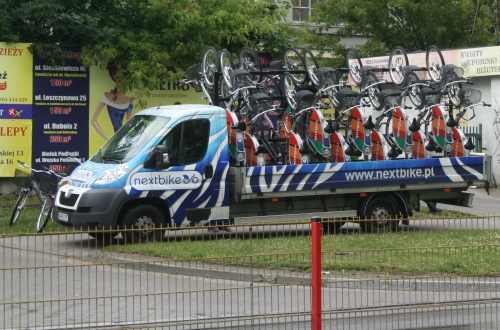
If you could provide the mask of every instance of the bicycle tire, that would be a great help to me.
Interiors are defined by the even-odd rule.
[[[52,212],[54,202],[52,198],[51,197],[47,197],[41,208],[36,224],[36,232],[39,233],[43,232],[43,231],[47,224]]]
[[[234,68],[234,61],[232,56],[230,52],[226,49],[222,49],[219,55],[219,64],[218,64],[222,74],[222,76],[228,87],[229,86],[232,90],[232,72]]]
[[[259,57],[254,50],[248,47],[242,47],[238,54],[239,65],[240,69],[243,69],[251,73],[255,72],[260,73],[262,70]],[[255,75],[254,79],[256,83],[260,81],[260,75]]]
[[[420,108],[423,106],[423,103],[420,92],[422,88],[422,86],[412,86],[408,94],[410,100],[415,107]],[[404,85],[408,86],[412,85],[416,83],[420,82],[420,80],[417,75],[413,72],[412,72],[408,74],[406,84]]]
[[[24,189],[23,189],[20,194],[18,198],[11,217],[10,224],[11,225],[12,225],[17,221],[19,216],[25,205],[28,197],[29,191]]]
[[[395,46],[391,51],[389,58],[389,72],[392,82],[397,86],[401,86],[404,82],[405,78],[405,74],[404,67],[409,65],[408,57],[406,51],[401,46]]]
[[[278,99],[273,99],[273,104],[278,108],[282,107],[281,106],[283,92],[282,94],[281,88],[279,83],[276,79],[269,75],[266,75],[262,77],[262,82],[261,80],[260,84],[262,87],[262,91],[268,95],[274,97],[281,97]]]
[[[305,48],[303,57],[309,80],[312,82],[314,86],[318,87],[320,82],[318,77],[317,76],[317,71],[319,67],[319,66],[315,57],[312,52],[308,49],[306,49]]]
[[[306,65],[304,59],[300,54],[299,51],[291,47],[289,47],[284,50],[283,54],[283,58],[285,70],[290,71],[304,71],[304,73],[296,73],[292,74],[293,78],[297,84],[303,84],[305,81],[307,76],[306,69]]]
[[[426,52],[426,64],[428,73],[432,81],[438,84],[442,81],[442,77],[441,68],[445,63],[444,58],[440,50],[437,46],[430,45]]]
[[[380,89],[381,91],[380,84],[379,86],[378,84],[368,88],[366,91],[368,99],[373,108],[377,110],[381,110],[382,105],[379,99]],[[374,73],[370,72],[366,74],[366,86],[368,86],[376,83],[379,81],[377,77]]]
[[[338,83],[332,75],[328,75],[322,74],[322,75],[319,87],[322,92],[320,93],[324,95],[319,95],[318,100],[320,100],[324,98],[326,93],[326,96],[336,109],[337,108],[341,105],[337,98],[337,94],[339,90]],[[337,87],[332,87],[332,86],[336,86]]]
[[[202,62],[202,71],[205,84],[210,88],[214,87],[215,81],[215,75],[214,73],[218,71],[218,55],[217,50],[213,47],[208,47],[203,55]]]
[[[360,70],[363,65],[362,64],[359,56],[355,49],[349,48],[346,52],[346,62],[349,73],[352,79],[357,86],[360,86],[363,80],[360,73]]]
[[[297,84],[296,84],[295,80],[291,74],[287,72],[285,72],[280,80],[281,88],[289,107],[293,110],[296,110],[297,106],[297,104],[294,98],[297,90],[298,90]]]

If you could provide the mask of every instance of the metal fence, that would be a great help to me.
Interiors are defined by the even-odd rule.
[[[96,240],[81,232],[51,232],[40,234],[13,235],[5,234],[0,238],[0,329],[212,329],[228,328],[249,329],[311,329],[311,249],[310,224],[308,220],[301,223],[282,223],[275,225],[232,226],[230,232],[219,229],[214,233],[205,229],[167,230],[162,242],[124,245],[120,236],[105,242]],[[396,232],[381,234],[363,233],[357,223],[347,223],[335,234],[321,236],[321,284],[322,329],[420,329],[425,328],[500,329],[500,229],[497,216],[448,217],[444,216],[431,219],[411,219],[407,225],[399,225]]]

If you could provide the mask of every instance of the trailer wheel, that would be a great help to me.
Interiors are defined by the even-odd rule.
[[[140,205],[138,206],[132,207],[125,212],[122,224],[123,229],[121,233],[126,243],[139,243],[155,241],[161,241],[165,233],[166,222],[163,214],[159,209],[151,205]]]
[[[383,197],[376,197],[369,201],[364,210],[360,223],[360,227],[367,233],[385,233],[397,230],[399,220],[397,218],[398,213],[397,208],[391,199]]]
[[[337,234],[341,232],[341,228],[346,222],[347,221],[332,219],[325,219],[325,221],[322,221],[323,231],[324,234]]]

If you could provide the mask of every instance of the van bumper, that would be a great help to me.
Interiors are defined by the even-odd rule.
[[[62,187],[56,197],[56,201],[53,216],[57,223],[62,226],[81,230],[116,229],[119,213],[122,207],[128,199],[126,191],[122,188],[114,188],[92,189],[75,187],[67,185]]]

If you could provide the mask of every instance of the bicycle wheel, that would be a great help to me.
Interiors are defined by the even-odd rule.
[[[318,78],[317,75],[317,71],[319,67],[315,57],[310,50],[306,49],[305,48],[303,57],[305,64],[305,65],[309,79],[313,84],[314,86],[318,87],[319,83],[320,83]]]
[[[202,63],[202,70],[204,81],[207,86],[211,88],[215,85],[215,74],[218,70],[218,59],[217,50],[213,47],[208,47],[205,52],[203,56]]]
[[[442,79],[442,75],[441,70],[442,66],[445,64],[443,56],[441,52],[437,46],[432,45],[427,49],[426,56],[426,64],[429,75],[432,81],[436,83],[440,83]]]
[[[303,58],[298,51],[294,48],[285,48],[283,55],[285,70],[290,71],[304,71],[304,73],[297,73],[291,74],[294,80],[297,84],[301,84],[305,82],[307,75],[305,62]]]
[[[401,86],[404,82],[405,74],[404,67],[409,65],[408,57],[406,52],[401,46],[395,46],[391,51],[389,59],[389,73],[393,83],[397,86]]]
[[[422,88],[422,86],[415,85],[415,84],[420,82],[420,80],[417,75],[413,72],[410,72],[407,77],[406,86],[411,86],[409,92],[408,90],[408,95],[410,99],[410,100],[415,107],[420,108],[424,105],[423,104],[420,92]]]
[[[282,91],[285,95],[286,100],[288,104],[292,110],[296,110],[297,106],[297,104],[294,98],[298,88],[293,77],[290,73],[286,72],[285,72],[282,77],[280,82],[281,84],[281,89]]]
[[[259,56],[256,54],[254,50],[248,47],[242,47],[239,52],[238,56],[239,62],[239,67],[251,73],[255,72],[260,73],[262,69],[261,70],[260,60]],[[259,83],[260,79],[260,75],[255,75],[254,81]]]
[[[350,75],[356,85],[360,86],[362,82],[361,71],[362,64],[360,58],[358,54],[354,49],[350,48],[348,50],[347,48],[346,56],[347,66],[349,70]]]
[[[227,102],[229,101],[222,101],[221,98],[225,99],[230,97],[231,89],[227,84],[227,82],[223,78],[220,83],[219,92],[218,102],[214,104],[214,105],[227,109],[228,107],[232,107],[233,106]]]
[[[43,232],[44,229],[47,224],[52,212],[54,202],[52,198],[53,197],[47,197],[43,204],[39,214],[38,217],[36,225],[36,232],[39,233]]]
[[[225,49],[222,49],[220,54],[219,57],[219,67],[222,73],[223,78],[229,88],[232,88],[232,82],[231,80],[232,72],[234,68],[234,62],[231,53]]]
[[[368,100],[371,104],[373,108],[377,110],[381,110],[382,105],[379,99],[380,89],[381,91],[380,85],[373,85],[375,86],[368,87],[366,91],[366,94],[368,98]],[[371,72],[369,72],[366,76],[366,86],[369,86],[378,82],[379,81],[375,74]]]
[[[268,95],[277,98],[273,98],[273,105],[279,108],[281,107],[282,95],[281,89],[279,85],[278,81],[271,76],[269,75],[264,75],[260,84],[262,88],[262,91]]]
[[[336,78],[335,74],[333,69],[323,67],[318,70],[319,79],[321,79],[319,83],[320,90],[322,90],[320,100],[326,96],[334,107],[339,108],[340,104],[337,98],[337,94],[339,90],[338,83],[338,78]]]
[[[26,203],[28,197],[29,191],[24,189],[23,189],[20,194],[18,198],[11,217],[10,224],[11,225],[13,225],[17,220],[20,214]]]

